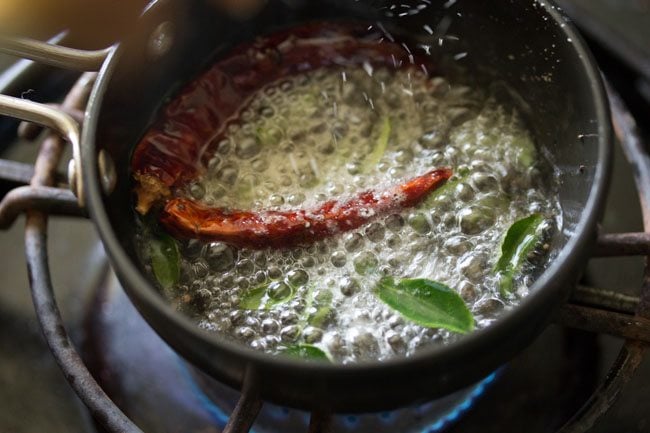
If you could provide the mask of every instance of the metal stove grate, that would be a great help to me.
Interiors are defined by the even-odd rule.
[[[37,317],[51,351],[71,386],[90,410],[93,417],[109,432],[139,432],[138,427],[121,412],[92,377],[69,339],[58,309],[51,282],[46,241],[48,217],[54,215],[85,216],[85,210],[79,207],[75,196],[67,189],[53,187],[61,183],[61,178],[56,169],[65,147],[65,142],[56,135],[51,135],[43,143],[33,168],[10,161],[0,160],[0,178],[28,186],[19,186],[11,190],[0,203],[0,228],[9,228],[20,214],[26,214],[25,235],[26,254],[32,296]],[[623,386],[631,379],[650,345],[650,264],[646,263],[644,280],[638,297],[623,296],[613,291],[579,286],[568,303],[562,307],[556,321],[563,325],[593,332],[610,334],[625,339],[625,343],[605,380],[572,419],[560,429],[561,433],[583,432],[590,429],[615,401]],[[614,90],[608,88],[616,134],[629,162],[633,167],[643,215],[645,233],[600,234],[593,257],[638,256],[650,256],[650,155],[641,140],[634,120]],[[229,433],[249,431],[263,403],[244,392],[223,431]],[[94,74],[84,74],[65,99],[62,108],[73,114],[84,106],[94,79]],[[308,432],[326,432],[330,430],[331,413],[313,413]],[[21,130],[29,136],[29,127]]]

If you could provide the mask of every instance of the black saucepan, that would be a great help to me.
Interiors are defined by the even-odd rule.
[[[200,1],[159,0],[144,13],[135,35],[120,44],[103,65],[88,105],[82,138],[82,169],[86,203],[121,282],[137,308],[155,330],[184,357],[215,378],[240,389],[248,378],[253,378],[260,396],[274,402],[307,409],[324,408],[336,411],[358,411],[381,410],[436,397],[468,385],[489,374],[526,345],[546,326],[555,308],[566,299],[589,254],[606,190],[612,142],[608,108],[599,74],[585,45],[562,13],[551,2],[530,0],[398,2],[422,5],[417,13],[404,15],[385,1],[269,1],[261,13],[245,21],[231,19]],[[134,244],[135,231],[131,175],[129,169],[132,150],[169,95],[199,73],[220,54],[238,42],[304,21],[344,19],[380,24],[396,38],[410,44],[429,44],[433,55],[440,58],[441,72],[454,67],[453,54],[466,53],[460,62],[476,81],[504,80],[520,97],[518,102],[539,144],[545,148],[560,170],[560,194],[563,213],[563,227],[552,245],[559,253],[549,268],[541,275],[519,307],[504,314],[495,324],[449,345],[423,351],[410,358],[345,366],[303,362],[253,351],[198,328],[192,321],[172,309],[143,272]],[[101,178],[97,158],[101,151],[114,162],[117,173],[115,187],[107,193]]]

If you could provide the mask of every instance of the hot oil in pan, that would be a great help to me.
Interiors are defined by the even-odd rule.
[[[220,132],[215,152],[204,161],[199,178],[176,189],[173,194],[225,209],[278,210],[313,209],[330,199],[346,202],[365,190],[384,190],[438,167],[451,167],[454,175],[445,186],[429,194],[421,204],[378,216],[359,228],[302,245],[285,248],[250,249],[220,242],[182,240],[174,246],[180,250],[180,277],[162,291],[181,310],[195,318],[199,325],[260,350],[278,352],[290,347],[314,347],[324,352],[332,361],[344,363],[411,355],[423,347],[455,341],[461,334],[445,329],[418,325],[380,300],[376,292],[380,280],[388,275],[395,281],[411,278],[426,279],[442,283],[458,294],[473,316],[477,330],[488,326],[505,310],[515,307],[550,259],[541,242],[531,254],[507,292],[500,290],[500,276],[494,271],[504,236],[515,221],[538,214],[546,237],[560,226],[560,210],[550,163],[544,160],[514,106],[505,104],[496,97],[498,85],[480,89],[454,83],[452,78],[432,76],[424,69],[377,66],[357,59],[356,65],[330,66],[282,77],[255,92]],[[152,263],[151,230],[145,228],[139,243],[144,263]]]

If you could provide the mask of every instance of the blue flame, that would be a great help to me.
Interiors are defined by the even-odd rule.
[[[226,425],[230,416],[224,412],[224,410],[212,402],[212,401],[204,391],[200,387],[191,374],[185,362],[179,358],[178,366],[181,373],[186,382],[189,386],[191,391],[197,399],[200,405],[211,418],[216,425],[222,430]],[[251,429],[249,433],[255,433],[255,429]]]
[[[497,370],[481,381],[472,391],[467,397],[467,398],[451,410],[446,414],[442,416],[440,420],[422,430],[422,433],[437,433],[442,431],[458,420],[459,418],[473,406],[478,398],[484,393],[486,389],[496,378],[500,371],[501,370]]]
[[[439,433],[448,428],[473,406],[486,389],[496,378],[502,370],[497,370],[475,385],[466,398],[456,405],[446,413],[438,418],[435,422],[422,429],[419,433]],[[212,401],[206,393],[202,390],[189,371],[187,365],[179,359],[178,366],[182,375],[201,407],[218,427],[222,428],[227,424],[229,416],[225,411]],[[301,415],[305,428],[309,423],[309,412],[296,411],[283,407],[273,407],[267,413],[279,421],[288,419],[293,415]],[[341,415],[339,419],[348,430],[354,430],[360,423],[360,417],[356,415]],[[377,419],[386,425],[392,424],[397,416],[397,411],[390,411],[376,414]],[[428,403],[414,408],[419,412],[425,413],[429,410],[432,403]],[[255,429],[251,429],[250,433],[256,433]]]

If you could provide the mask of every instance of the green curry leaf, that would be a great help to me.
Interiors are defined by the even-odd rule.
[[[333,296],[330,291],[321,292],[320,296],[315,297],[312,303],[316,310],[315,312],[309,315],[307,322],[310,325],[318,328],[322,328],[329,319],[332,313],[332,302]]]
[[[253,201],[255,191],[255,187],[252,179],[241,179],[238,183],[236,189],[236,193],[238,197],[244,200],[249,201]]]
[[[385,117],[381,125],[381,129],[377,140],[375,143],[374,147],[367,157],[364,166],[363,171],[368,172],[377,166],[387,149],[392,128],[390,119],[389,117]]]
[[[428,195],[426,199],[419,208],[429,208],[435,205],[435,201],[436,197],[446,194],[451,195],[458,185],[465,182],[468,178],[470,173],[468,169],[462,169],[452,175],[453,176],[440,187],[436,189]]]
[[[512,291],[514,277],[526,260],[528,256],[541,241],[541,228],[544,222],[544,218],[538,214],[534,214],[523,219],[516,221],[508,230],[501,246],[501,254],[496,264],[494,270],[500,275],[499,287],[503,296]]]
[[[517,149],[517,162],[520,168],[526,169],[531,167],[535,164],[537,152],[534,143],[529,135],[523,135],[521,136],[514,137],[512,145],[513,148]]]
[[[306,344],[297,344],[288,347],[280,352],[283,354],[294,357],[312,361],[323,361],[330,362],[330,358],[328,356],[324,351],[320,349],[315,346]]]
[[[264,296],[266,295],[267,287],[266,285],[260,285],[249,290],[244,293],[240,299],[239,306],[244,309],[249,310],[255,310],[260,309]]]
[[[256,138],[259,144],[263,146],[274,146],[278,144],[281,140],[283,136],[283,130],[277,126],[266,121],[263,126],[258,127],[256,131]]]
[[[404,279],[396,283],[392,277],[384,277],[378,283],[375,289],[377,295],[382,301],[408,319],[422,326],[433,328],[441,328],[460,333],[466,333],[474,329],[474,319],[471,313],[458,293],[443,284],[428,279]]]
[[[292,286],[281,281],[274,280],[266,282],[245,292],[241,298],[239,304],[241,308],[249,310],[270,309],[275,306],[286,302],[293,298],[296,292]]]
[[[177,242],[171,236],[164,234],[160,234],[150,240],[149,249],[151,264],[154,275],[163,289],[167,289],[174,285],[180,278],[180,255]]]

